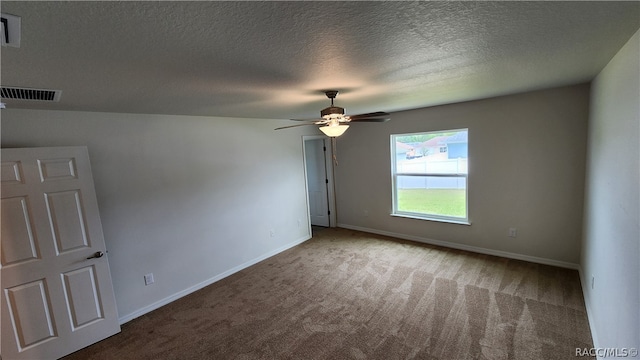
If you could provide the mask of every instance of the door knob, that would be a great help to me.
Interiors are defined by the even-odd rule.
[[[95,253],[91,256],[87,258],[87,260],[95,258],[100,258],[105,255],[104,254],[102,251],[99,251]]]

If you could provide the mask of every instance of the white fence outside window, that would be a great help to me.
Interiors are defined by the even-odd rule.
[[[431,160],[426,157],[416,159],[400,161],[396,164],[397,168],[396,171],[399,174],[425,174],[424,176],[408,176],[398,175],[397,180],[397,189],[462,189],[466,188],[466,177],[451,177],[429,176],[427,174],[467,174],[467,169],[468,159],[464,158],[440,160]]]

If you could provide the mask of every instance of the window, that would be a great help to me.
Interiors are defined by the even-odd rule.
[[[391,160],[393,195],[393,211],[391,215],[431,220],[468,224],[467,188],[468,172],[468,129],[457,129],[444,131],[391,135]]]

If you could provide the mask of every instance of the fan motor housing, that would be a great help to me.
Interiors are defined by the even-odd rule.
[[[331,106],[321,110],[321,116],[324,117],[328,115],[335,114],[337,114],[344,115],[345,111],[345,109],[341,107],[333,106]]]

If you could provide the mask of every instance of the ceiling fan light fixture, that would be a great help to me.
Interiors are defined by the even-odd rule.
[[[331,106],[328,107],[321,110],[321,119],[306,120],[306,123],[297,125],[284,126],[274,129],[276,130],[300,126],[315,125],[320,125],[319,129],[326,135],[333,138],[340,136],[350,127],[347,124],[353,121],[362,122],[385,122],[389,120],[389,114],[385,112],[378,112],[354,115],[345,116],[345,109],[334,105],[334,99],[339,91],[336,90],[329,90],[324,91],[326,95],[331,101]],[[292,119],[292,120],[303,121],[303,120]]]
[[[328,126],[323,126],[319,128],[323,133],[329,137],[337,137],[342,135],[349,127],[349,125],[326,125]]]
[[[333,117],[344,116],[345,110],[344,108],[335,106],[331,106],[326,108],[321,111],[321,117],[322,117],[326,119]]]

